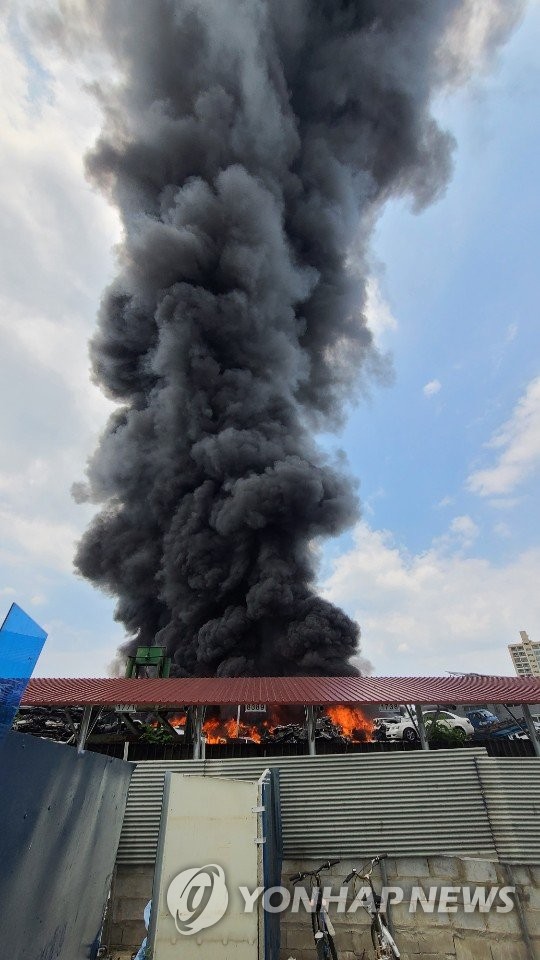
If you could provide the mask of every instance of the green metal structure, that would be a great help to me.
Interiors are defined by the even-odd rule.
[[[142,646],[137,648],[136,655],[127,657],[126,671],[125,676],[128,678],[149,677],[166,678],[170,676],[171,659],[166,655],[164,647],[153,646],[147,647]]]

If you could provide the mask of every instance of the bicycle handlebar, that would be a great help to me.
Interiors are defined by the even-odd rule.
[[[331,867],[340,863],[339,859],[334,860],[328,860],[312,871],[307,871],[293,875],[288,879],[294,884],[307,877],[312,877],[317,876],[324,870],[330,869]]]
[[[365,878],[370,875],[371,871],[367,874],[359,873],[354,867],[350,874],[347,875],[344,879],[344,883],[349,883],[353,877],[357,875],[361,876]],[[388,858],[388,853],[384,853],[377,856],[371,860],[371,868],[382,860]]]

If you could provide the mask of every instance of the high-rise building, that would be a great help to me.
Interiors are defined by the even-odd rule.
[[[540,677],[540,642],[536,641],[531,641],[525,631],[520,631],[521,643],[511,644],[508,647],[516,672],[520,676],[527,676]]]

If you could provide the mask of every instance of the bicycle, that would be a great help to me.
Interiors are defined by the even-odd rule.
[[[402,957],[400,952],[388,929],[386,915],[380,911],[381,903],[381,898],[376,892],[373,884],[372,875],[374,866],[389,855],[383,854],[372,859],[370,869],[366,872],[359,872],[354,868],[344,881],[347,885],[354,877],[353,891],[356,898],[357,893],[356,884],[357,880],[369,883],[370,893],[361,898],[362,904],[372,918],[371,929],[371,936],[377,960],[391,960]]]
[[[311,919],[318,960],[338,960],[337,954],[334,942],[335,931],[326,910],[320,876],[321,872],[330,868],[340,862],[339,860],[327,861],[312,871],[307,871],[290,876],[290,880],[294,885],[304,879],[309,878],[313,881],[311,907]]]

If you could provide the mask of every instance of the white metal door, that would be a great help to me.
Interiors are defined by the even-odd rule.
[[[258,960],[258,912],[245,912],[245,902],[239,891],[240,886],[253,890],[257,887],[260,861],[257,840],[257,813],[259,790],[257,782],[169,773],[166,780],[154,884],[153,907],[149,938],[152,960],[202,960],[206,957],[219,960]]]

